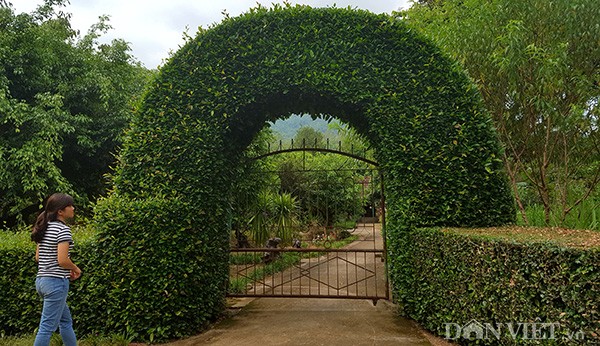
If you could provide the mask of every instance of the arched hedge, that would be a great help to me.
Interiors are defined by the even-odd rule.
[[[96,313],[112,331],[126,331],[142,339],[174,337],[192,333],[222,311],[228,272],[227,204],[242,152],[265,123],[297,113],[327,114],[344,121],[366,137],[376,150],[376,157],[385,174],[392,273],[401,273],[399,240],[406,227],[441,225],[479,226],[498,225],[513,221],[514,207],[502,170],[497,139],[477,92],[464,73],[429,42],[387,15],[376,15],[366,11],[334,8],[316,9],[301,5],[256,9],[201,32],[177,52],[163,68],[148,93],[123,146],[112,195],[98,204],[95,221],[100,233],[94,272],[88,282],[90,306],[102,306]]]

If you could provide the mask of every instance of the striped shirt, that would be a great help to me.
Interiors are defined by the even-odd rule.
[[[39,244],[39,253],[38,272],[37,277],[46,277],[69,278],[71,270],[60,267],[58,263],[58,244],[62,242],[69,242],[69,249],[72,249],[73,245],[73,241],[70,228],[66,225],[59,221],[49,221],[43,240]]]

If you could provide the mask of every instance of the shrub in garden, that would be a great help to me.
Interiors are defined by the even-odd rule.
[[[420,322],[424,327],[446,338],[446,324],[451,322],[462,327],[473,320],[482,324],[488,323],[494,326],[502,323],[500,339],[490,333],[487,339],[467,341],[459,334],[458,341],[462,344],[517,345],[527,341],[564,344],[576,333],[582,332],[584,344],[597,344],[600,340],[600,273],[597,268],[600,261],[600,249],[573,248],[537,242],[517,242],[442,232],[438,229],[421,229],[408,232],[406,246],[406,266],[412,275],[403,282],[403,300],[410,303],[404,305],[404,313]],[[518,327],[520,323],[538,323],[538,334],[532,334],[532,327]],[[555,323],[553,337],[548,327],[543,327],[543,323]],[[511,336],[507,323],[512,323],[516,337]],[[450,338],[456,338],[456,328],[450,328]]]

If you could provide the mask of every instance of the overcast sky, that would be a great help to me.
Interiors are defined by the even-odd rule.
[[[130,43],[133,55],[148,68],[155,68],[163,63],[171,51],[177,51],[183,41],[183,34],[189,27],[188,34],[193,37],[200,26],[206,28],[211,24],[220,22],[223,18],[222,12],[226,11],[230,16],[236,16],[247,11],[250,7],[256,7],[257,3],[269,7],[274,3],[282,3],[284,1],[266,0],[114,0],[72,0],[64,11],[72,14],[71,25],[85,35],[91,25],[98,22],[98,17],[102,15],[110,15],[110,23],[114,29],[104,35],[102,42],[110,41],[114,38],[120,38]],[[387,13],[411,6],[409,0],[305,0],[303,1],[288,1],[293,4],[304,4],[314,7],[348,7],[365,9],[375,13]],[[33,11],[44,0],[10,0],[17,13]]]

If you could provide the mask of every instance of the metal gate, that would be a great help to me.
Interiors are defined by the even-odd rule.
[[[377,239],[371,238],[357,241],[346,248],[337,249],[317,248],[291,248],[277,249],[267,248],[231,249],[232,257],[254,258],[255,261],[248,263],[236,263],[234,259],[231,265],[230,282],[240,283],[229,292],[229,297],[290,297],[371,299],[375,301],[379,299],[389,299],[388,280],[385,257],[386,253],[382,246],[377,246]],[[367,238],[379,232],[378,224],[363,224],[357,226],[356,232]],[[277,257],[272,263],[266,263],[262,260],[267,257]],[[371,244],[374,248],[362,248],[367,243]]]
[[[361,186],[363,197],[368,193],[375,198],[351,227],[342,229],[327,222],[310,229],[304,229],[304,239],[295,241],[295,246],[280,247],[240,248],[230,248],[230,276],[228,297],[285,297],[371,299],[375,303],[380,299],[389,299],[389,288],[385,242],[385,226],[383,222],[385,218],[385,208],[383,194],[383,178],[377,167],[366,170],[360,169],[362,179],[353,182]],[[337,235],[350,236],[353,241],[340,248],[335,248]]]

